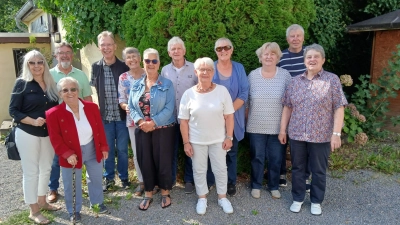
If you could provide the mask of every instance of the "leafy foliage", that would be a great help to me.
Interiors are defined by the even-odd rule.
[[[254,51],[267,41],[274,41],[283,46],[287,46],[285,39],[285,29],[293,23],[297,23],[306,28],[315,17],[315,11],[312,0],[268,0],[264,1],[254,0],[245,1],[239,0],[218,0],[214,1],[206,0],[189,1],[161,0],[152,1],[142,0],[131,0],[124,5],[122,20],[123,34],[128,46],[134,46],[142,50],[151,47],[158,49],[160,53],[161,61],[165,66],[170,60],[166,50],[168,40],[174,36],[180,36],[185,42],[187,59],[193,62],[196,58],[207,56],[215,58],[214,44],[217,39],[224,36],[230,39],[234,46],[233,60],[243,63],[247,71],[259,67],[259,63]]]
[[[26,0],[4,0],[0,1],[0,32],[21,32],[17,26],[16,27],[15,17],[20,8],[25,4]],[[25,26],[25,25],[21,23],[21,26]]]
[[[377,16],[394,11],[398,9],[400,9],[400,0],[368,0],[367,6],[365,7],[363,11],[372,15]]]
[[[73,0],[64,1],[58,0],[38,0],[38,5],[47,12],[48,12],[60,18],[63,22],[64,28],[66,31],[66,40],[71,43],[72,43],[74,48],[81,48],[93,42],[96,43],[96,38],[98,34],[105,30],[110,31],[117,35],[121,30],[120,23],[122,8],[123,7],[109,0],[93,0],[89,1]]]

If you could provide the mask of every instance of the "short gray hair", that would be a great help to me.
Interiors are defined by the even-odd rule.
[[[202,57],[204,58],[198,58],[194,63],[194,67],[197,71],[201,65],[205,65],[211,67],[212,67],[213,70],[215,70],[214,62],[211,58],[207,57]]]
[[[97,37],[98,43],[99,43],[101,39],[105,37],[109,37],[113,39],[113,40],[115,44],[115,39],[113,33],[109,31],[104,31],[100,33]]]
[[[232,43],[228,38],[224,37],[220,38],[215,42],[215,45],[214,49],[215,51],[218,46],[220,42],[228,42],[228,43],[232,48],[234,47]]]
[[[140,61],[141,56],[139,50],[137,48],[131,47],[126,47],[122,52],[122,56],[124,60],[126,59],[126,55],[129,54],[134,54],[138,56]]]
[[[278,60],[282,57],[282,53],[279,46],[276,42],[265,42],[261,47],[256,50],[256,53],[259,59],[260,59],[262,54],[267,50],[269,49],[272,52],[278,55]]]
[[[183,40],[179,37],[175,36],[169,40],[168,43],[168,49],[166,50],[170,51],[173,45],[177,44],[181,44],[183,49],[186,50]]]
[[[325,52],[322,46],[318,44],[317,44],[313,43],[315,44],[310,45],[306,47],[305,46],[304,53],[304,58],[305,58],[308,51],[313,50],[314,50],[320,53],[323,59],[324,57],[325,59]]]
[[[143,55],[143,59],[147,59],[145,58],[150,54],[156,54],[157,56],[157,60],[160,61],[159,54],[159,53],[156,49],[152,48],[147,48],[149,49],[144,50]]]
[[[286,37],[289,37],[290,32],[296,30],[301,30],[304,36],[305,31],[304,33],[304,29],[301,25],[295,24],[293,24],[289,26],[286,31]]]
[[[71,77],[67,76],[59,80],[57,84],[57,88],[58,92],[61,92],[63,88],[63,85],[66,83],[70,83],[74,84],[74,85],[77,89],[78,94],[79,92],[79,84],[77,80]]]
[[[57,54],[58,52],[58,51],[60,48],[65,46],[71,49],[72,53],[73,52],[73,48],[71,44],[66,42],[61,42],[61,43],[57,45],[55,49]]]

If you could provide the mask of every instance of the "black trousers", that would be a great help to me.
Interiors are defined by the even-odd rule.
[[[145,191],[152,191],[157,184],[161,189],[170,190],[172,189],[172,161],[174,152],[175,138],[175,126],[171,127],[157,129],[151,132],[146,133],[137,128],[135,131],[135,136],[137,151],[137,158],[143,177]]]
[[[330,154],[330,142],[320,143],[314,143],[302,141],[291,140],[290,141],[291,152],[292,168],[292,196],[294,201],[303,202],[305,197],[306,189],[306,184],[304,180],[306,173],[306,169],[309,164],[309,166],[312,177],[310,192],[310,197],[311,203],[316,203],[320,204],[324,199],[325,192],[326,186],[326,172],[328,164],[328,158]]]

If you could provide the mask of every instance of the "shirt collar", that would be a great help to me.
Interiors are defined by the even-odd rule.
[[[316,77],[322,77],[323,76],[325,71],[324,70],[323,68],[322,68],[313,79]],[[300,75],[302,79],[307,79],[307,77],[306,76],[308,71],[307,70],[302,74]]]
[[[58,65],[57,65],[54,67],[56,72],[59,73],[65,74],[59,69]],[[67,75],[71,73],[74,73],[75,71],[75,69],[71,64],[72,68],[71,70]]]
[[[81,112],[82,111],[84,107],[83,103],[79,100],[79,112]],[[69,104],[65,104],[66,106],[66,110],[72,113],[73,113],[72,109],[67,105]]]
[[[185,58],[184,61],[184,65],[180,68],[179,69],[183,69],[183,67],[188,66],[187,60]],[[177,70],[178,68],[176,67],[175,66],[172,60],[171,64],[173,69]]]

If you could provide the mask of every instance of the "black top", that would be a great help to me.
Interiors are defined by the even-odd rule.
[[[92,75],[90,83],[90,85],[95,87],[98,97],[100,112],[103,119],[105,118],[105,98],[104,69],[103,71],[104,58],[102,58],[102,59],[92,64]],[[109,66],[112,72],[116,89],[118,89],[119,77],[122,73],[129,71],[129,68],[124,62],[120,61],[116,56],[116,62]],[[126,121],[126,112],[117,102],[119,109],[120,117],[122,121]],[[118,93],[118,90],[114,91]]]
[[[39,84],[34,80],[27,82],[21,79],[17,79],[12,92],[11,97],[9,108],[9,113],[14,119],[17,124],[17,127],[29,134],[40,137],[44,137],[48,136],[47,124],[39,127],[26,124],[19,122],[28,116],[36,120],[39,117],[45,118],[45,111],[53,107],[54,106],[58,105],[58,101],[52,101],[48,98],[47,93],[43,91]]]

